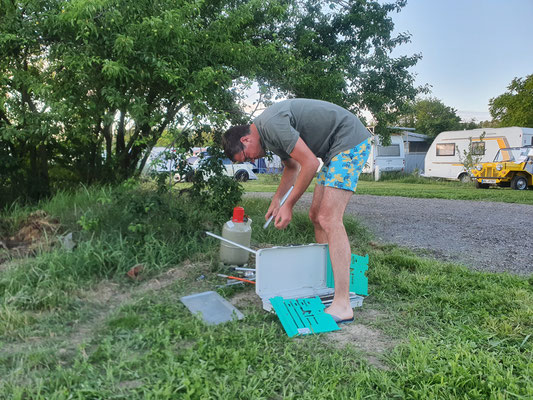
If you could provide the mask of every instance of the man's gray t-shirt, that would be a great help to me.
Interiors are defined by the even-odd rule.
[[[253,122],[257,128],[261,139],[263,148],[271,151],[278,155],[283,160],[290,158],[289,154],[294,150],[298,137],[302,139],[314,154],[322,159],[327,165],[333,157],[341,152],[348,150],[356,146],[371,136],[369,132],[355,115],[340,106],[324,101],[308,99],[289,99],[275,104],[269,107],[259,116]]]

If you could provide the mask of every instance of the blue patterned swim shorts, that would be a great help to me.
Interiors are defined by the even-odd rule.
[[[317,179],[317,184],[348,190],[355,192],[359,176],[368,158],[371,149],[370,138],[351,149],[340,153],[333,157],[328,165],[324,165],[318,174]]]

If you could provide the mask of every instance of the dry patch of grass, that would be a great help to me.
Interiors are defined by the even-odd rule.
[[[14,235],[8,237],[0,238],[0,269],[2,264],[13,258],[20,258],[34,255],[41,251],[47,251],[59,243],[58,233],[61,227],[59,220],[52,217],[42,210],[37,210],[29,215],[20,225]]]
[[[244,290],[239,292],[238,292],[232,296],[229,300],[232,305],[233,305],[245,314],[247,310],[254,311],[262,311],[262,301],[260,297],[256,294],[254,288],[248,288]]]
[[[374,322],[387,316],[384,312],[373,309],[363,304],[363,307],[354,310],[354,322],[341,325],[341,330],[325,334],[323,339],[337,349],[342,349],[348,346],[352,346],[361,351],[363,355],[371,365],[386,370],[390,369],[380,360],[389,354],[400,341],[396,338],[391,338],[378,329],[370,326]]]

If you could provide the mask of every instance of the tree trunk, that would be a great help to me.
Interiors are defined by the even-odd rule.
[[[105,125],[104,125],[102,133],[105,140],[106,152],[106,165],[110,165],[112,158],[112,124],[107,124]]]
[[[140,163],[138,168],[135,170],[134,175],[139,176],[144,168],[149,157],[151,151],[156,144],[159,139],[170,122],[174,119],[176,115],[183,106],[183,104],[173,104],[167,108],[167,113],[165,119],[157,129],[151,130],[152,137],[150,141],[149,145],[146,149],[146,152]]]
[[[30,198],[35,199],[39,199],[49,195],[50,191],[48,168],[48,153],[45,145],[43,144],[36,146],[31,146],[29,150],[30,166],[27,177],[27,192]]]
[[[48,150],[46,145],[42,144],[38,146],[39,173],[39,179],[41,182],[41,191],[43,196],[48,196],[50,193],[50,185],[48,163]]]
[[[141,157],[143,152],[147,149],[147,145],[137,145],[133,144],[130,152],[124,155],[127,157],[127,164],[125,164],[125,169],[121,171],[124,179],[135,175],[137,169],[136,167]],[[140,137],[148,139],[151,132],[151,128],[148,124],[144,124],[140,130]]]
[[[124,152],[125,148],[126,148],[125,143],[125,116],[126,112],[122,110],[121,112],[120,110],[120,118],[117,131],[116,149],[117,155],[123,152]]]

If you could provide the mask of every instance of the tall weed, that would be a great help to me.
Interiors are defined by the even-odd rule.
[[[49,201],[37,206],[60,220],[64,232],[71,232],[77,245],[72,252],[57,247],[54,251],[42,254],[38,257],[21,260],[0,275],[0,296],[7,300],[9,304],[25,309],[37,310],[68,306],[73,304],[71,294],[91,281],[122,276],[136,264],[143,264],[145,276],[176,264],[194,255],[208,252],[210,244],[203,237],[203,231],[211,230],[225,220],[230,212],[215,212],[206,205],[198,206],[191,201],[190,194],[159,193],[153,189],[129,183],[118,187],[100,187],[84,188],[75,192],[61,192]],[[19,210],[17,215],[24,214]]]

